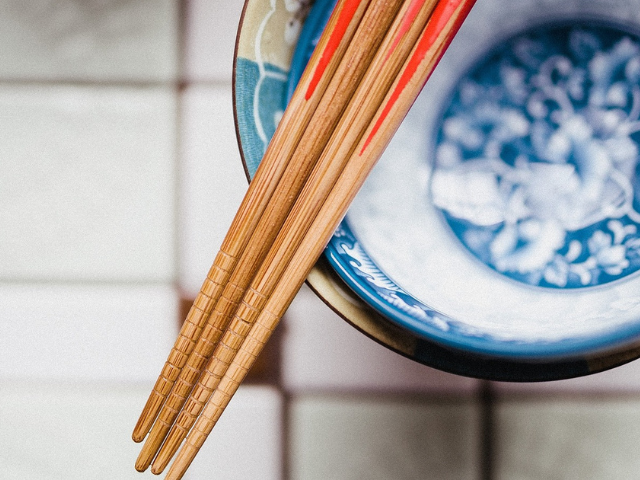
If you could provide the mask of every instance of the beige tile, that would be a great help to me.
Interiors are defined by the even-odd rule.
[[[318,390],[363,391],[395,391],[470,394],[476,391],[478,384],[476,380],[449,374],[424,366],[395,353],[365,336],[332,312],[306,285],[300,292],[286,314],[284,325],[283,352],[283,380],[286,388],[294,392]]]
[[[459,480],[479,478],[478,412],[471,403],[437,403],[376,399],[369,397],[302,397],[294,399],[291,413],[290,456],[292,465],[291,478],[298,480],[338,480],[365,479],[370,480],[436,479],[440,480],[453,479]]]
[[[139,382],[151,389],[177,336],[177,294],[171,286],[139,285],[105,286],[96,285],[0,284],[0,380],[18,381],[22,379],[67,381],[92,380],[118,382],[122,381]]]
[[[558,400],[506,401],[499,404],[496,410],[496,421],[495,480],[606,480],[610,479],[623,480],[637,479],[640,466],[640,458],[637,454],[637,446],[640,441],[640,402],[636,399],[612,399],[603,401]]]
[[[183,94],[181,129],[179,225],[179,279],[180,285],[187,295],[194,296],[198,291],[207,273],[247,189],[248,184],[242,165],[234,128],[231,87],[190,86]]]
[[[162,88],[7,85],[0,87],[0,128],[2,139],[0,150],[0,280],[32,280],[171,281],[175,275],[174,229],[175,211],[175,123],[176,100],[171,90]]]
[[[234,397],[207,439],[185,476],[185,480],[205,480],[213,478],[228,480],[280,480],[282,476],[282,397],[275,388],[257,386],[242,386]]]
[[[235,40],[244,1],[240,0],[194,0],[187,2],[184,68],[184,75],[188,81],[225,81],[230,85],[231,81]]]
[[[162,81],[175,80],[177,73],[178,33],[178,2],[174,0],[143,0],[139,1],[93,0],[85,1],[65,0],[53,2],[48,0],[32,0],[28,2],[17,0],[1,0],[0,6],[0,78],[15,79],[64,79],[102,81],[107,80]]]
[[[76,384],[0,382],[0,462],[3,480],[84,480],[88,478],[133,480],[141,478],[134,466],[139,447],[131,439],[131,432],[147,394],[146,389],[114,384]]]

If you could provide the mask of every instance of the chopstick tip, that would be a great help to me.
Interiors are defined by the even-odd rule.
[[[132,436],[132,440],[136,443],[140,443],[144,440],[145,436],[146,435],[141,435],[137,430],[133,432]]]
[[[156,418],[156,417],[164,402],[165,397],[154,390],[151,393],[146,403],[134,429],[132,436],[133,441],[137,443],[142,442],[150,430]]]
[[[147,469],[150,465],[153,459],[153,457],[149,458],[149,455],[145,452],[143,451],[136,460],[135,467],[138,472],[143,472],[147,470]]]

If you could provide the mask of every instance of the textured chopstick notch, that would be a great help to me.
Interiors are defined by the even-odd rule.
[[[258,356],[277,325],[279,317],[263,310],[258,320],[254,325],[245,341],[242,349],[235,357],[215,392],[211,397],[186,439],[175,460],[171,466],[166,476],[166,480],[177,480],[181,479],[217,422]]]
[[[155,419],[180,372],[187,360],[189,354],[193,349],[207,320],[208,315],[221,292],[221,287],[229,277],[229,272],[235,264],[235,260],[223,252],[219,252],[187,316],[171,351],[147,401],[136,425],[132,436],[135,442],[141,442],[149,431]]]
[[[164,470],[195,422],[213,392],[218,386],[220,381],[242,345],[262,308],[266,302],[267,297],[253,290],[249,290],[236,312],[230,324],[202,375],[192,391],[190,396],[178,416],[158,454],[152,465],[152,472],[156,474],[160,473]]]

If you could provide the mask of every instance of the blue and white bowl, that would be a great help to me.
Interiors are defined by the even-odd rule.
[[[334,235],[321,262],[309,278],[309,283],[332,307],[363,332],[400,353],[437,368],[477,377],[508,380],[542,380],[583,375],[608,368],[640,356],[640,37],[636,29],[640,2],[484,0],[479,1]],[[234,98],[240,144],[248,174],[252,176],[336,0],[266,2],[248,0],[239,34],[234,81]]]

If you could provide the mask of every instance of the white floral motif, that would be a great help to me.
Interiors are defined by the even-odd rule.
[[[572,278],[577,278],[579,286],[597,283],[600,270],[610,276],[620,276],[630,265],[628,254],[638,251],[638,241],[620,240],[636,233],[637,228],[628,222],[640,222],[640,214],[634,209],[634,184],[640,149],[633,135],[640,131],[640,43],[626,34],[606,49],[598,33],[587,26],[567,32],[567,52],[551,47],[548,40],[525,36],[513,41],[510,53],[502,56],[492,72],[500,78],[498,84],[472,76],[461,81],[455,101],[443,121],[431,185],[432,202],[453,218],[471,225],[459,236],[475,253],[484,248],[483,259],[497,270],[534,284],[543,281],[561,287],[567,286]],[[597,228],[586,241],[586,250],[576,238],[576,234]],[[609,219],[624,219],[627,223],[608,221],[608,233],[598,226]],[[546,50],[555,51],[545,59],[540,53]]]

